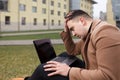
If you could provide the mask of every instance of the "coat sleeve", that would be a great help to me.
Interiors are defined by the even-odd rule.
[[[74,43],[74,41],[73,41],[71,36],[70,33],[66,32],[62,31],[64,32],[60,32],[62,33],[60,34],[63,41],[66,49],[69,54],[72,55],[77,55],[81,53],[81,48],[83,44],[83,40],[77,41],[79,42]]]
[[[110,26],[106,27],[98,31],[94,37],[92,38],[94,43],[94,45],[96,49],[96,57],[98,68],[96,69],[92,69],[94,70],[90,69],[90,70],[78,68],[73,67],[70,71],[69,76],[70,80],[118,80],[120,79],[119,74],[120,76],[120,61],[119,63],[120,59],[120,31],[117,29],[113,27],[109,28],[108,27]]]

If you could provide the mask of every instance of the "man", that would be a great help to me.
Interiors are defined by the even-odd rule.
[[[85,68],[71,67],[65,64],[53,61],[48,61],[44,66],[43,64],[45,72],[50,72],[46,74],[48,75],[46,76],[53,77],[55,76],[59,78],[55,79],[47,79],[50,80],[59,80],[60,77],[61,79],[62,80],[120,80],[120,62],[119,64],[120,58],[120,31],[117,27],[107,23],[100,20],[95,20],[90,17],[87,13],[81,10],[74,10],[70,12],[69,12],[65,18],[66,22],[66,24],[64,30],[61,34],[61,38],[62,38],[67,51],[69,54],[70,55],[77,55],[81,54],[85,63]],[[73,42],[71,35],[71,32],[73,36],[76,36],[80,38],[80,39],[81,40],[76,43]],[[37,69],[37,70],[35,74],[34,72],[32,76],[33,77],[37,73],[37,75],[40,70]],[[41,77],[40,78],[39,80],[46,80]],[[28,78],[27,80],[33,80],[33,79]],[[38,79],[33,78],[36,80]],[[63,77],[60,76],[65,76]],[[56,76],[57,75],[59,76]]]

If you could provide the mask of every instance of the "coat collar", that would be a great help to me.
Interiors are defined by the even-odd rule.
[[[93,20],[93,23],[91,28],[90,33],[93,32],[93,31],[97,25],[102,21],[98,19],[94,19],[96,20]]]
[[[87,58],[87,54],[88,46],[90,38],[92,32],[95,28],[101,21],[102,20],[93,20],[92,24],[89,29],[88,33],[84,41],[85,41],[83,51],[84,49],[83,57],[86,64],[86,68],[90,67],[89,66],[89,62]]]
[[[92,32],[95,28],[101,21],[102,20],[96,19],[94,20],[93,20],[91,24],[87,33],[86,37],[83,38],[83,41],[87,41],[86,40],[89,34],[93,33]]]

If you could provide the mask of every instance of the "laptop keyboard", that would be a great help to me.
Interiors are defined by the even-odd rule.
[[[54,61],[61,62],[65,60],[65,57],[57,57],[51,60]]]

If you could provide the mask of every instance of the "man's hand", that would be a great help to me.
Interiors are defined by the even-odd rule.
[[[69,29],[67,23],[69,20],[70,19],[66,19],[65,21],[65,25],[64,30],[65,32],[69,31]]]
[[[45,69],[43,70],[48,71],[54,71],[50,73],[49,72],[48,76],[58,75],[58,74],[63,76],[67,76],[68,74],[68,72],[70,68],[67,64],[54,61],[51,61],[47,62],[47,63],[44,67]]]

